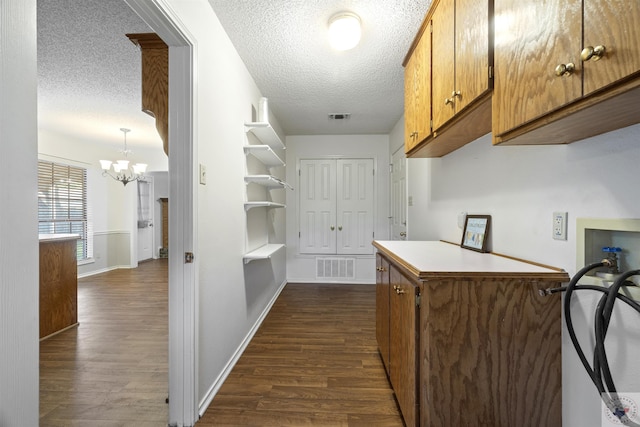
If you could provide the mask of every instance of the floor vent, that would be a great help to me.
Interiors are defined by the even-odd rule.
[[[317,279],[355,279],[355,258],[344,258],[332,257],[328,258],[322,257],[323,258],[318,257],[316,260],[316,275]]]

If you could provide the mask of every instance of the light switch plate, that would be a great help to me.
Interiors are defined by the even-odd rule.
[[[199,183],[202,185],[206,185],[206,166],[202,164],[199,164]]]

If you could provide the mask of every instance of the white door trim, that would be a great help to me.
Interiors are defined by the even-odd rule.
[[[194,138],[195,96],[195,62],[194,41],[165,0],[125,0],[130,7],[158,34],[169,47],[169,243],[169,425],[178,427],[193,426],[198,419],[197,372],[197,256],[193,263],[185,264],[185,252],[193,252],[197,245],[195,207],[197,203],[194,162],[197,156]]]

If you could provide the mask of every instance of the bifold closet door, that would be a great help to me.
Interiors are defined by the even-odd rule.
[[[370,243],[373,239],[373,210],[374,190],[373,159],[301,159],[300,164],[300,205],[299,216],[300,226],[299,231],[300,253],[307,254],[370,254],[374,251]]]
[[[336,254],[336,161],[332,159],[300,160],[300,213],[299,247],[300,253],[317,254]]]
[[[373,254],[373,248],[371,243],[374,238],[373,231],[373,210],[374,190],[373,159],[339,159],[337,163],[337,180],[338,188],[336,192],[337,214],[337,236],[336,241],[338,254]]]

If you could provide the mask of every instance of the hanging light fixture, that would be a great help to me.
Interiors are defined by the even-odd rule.
[[[118,160],[115,162],[108,160],[100,160],[101,167],[103,171],[103,176],[107,175],[116,180],[122,182],[125,187],[127,183],[138,180],[143,177],[147,167],[147,164],[137,163],[130,167],[127,158],[132,151],[127,148],[127,134],[131,130],[126,128],[120,128],[124,135],[124,149],[119,151],[124,155],[124,160]],[[113,165],[113,173],[110,171]]]
[[[361,21],[358,15],[351,12],[339,12],[331,17],[329,21],[329,40],[330,44],[334,49],[342,51],[352,49],[359,43],[361,35]]]

